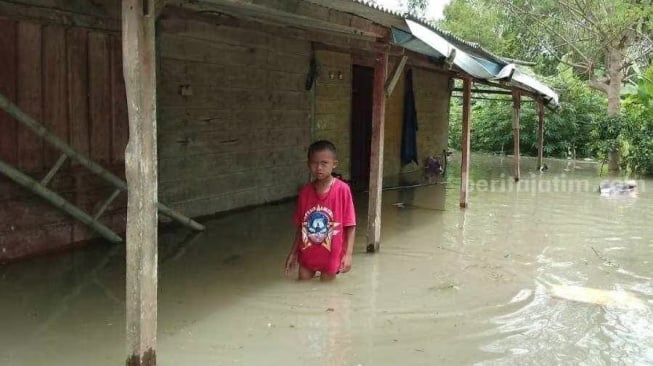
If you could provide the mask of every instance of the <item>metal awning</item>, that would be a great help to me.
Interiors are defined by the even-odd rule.
[[[551,108],[558,108],[558,95],[549,87],[535,78],[517,69],[516,65],[507,62],[501,63],[494,59],[472,54],[461,49],[441,35],[429,28],[410,19],[405,19],[409,32],[395,27],[392,28],[393,39],[395,44],[415,52],[442,60],[455,66],[475,79],[491,82],[499,82],[504,86],[520,89],[543,98],[546,105]]]

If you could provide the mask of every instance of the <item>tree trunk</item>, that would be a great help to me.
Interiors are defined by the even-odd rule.
[[[625,56],[622,48],[618,45],[608,47],[607,62],[607,75],[609,79],[607,87],[608,108],[607,111],[609,117],[614,117],[620,115],[620,95],[621,87],[624,77],[622,66]],[[608,168],[609,172],[618,172],[620,168],[620,151],[619,146],[615,144],[608,150]]]

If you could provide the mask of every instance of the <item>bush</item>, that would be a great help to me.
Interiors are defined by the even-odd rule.
[[[640,104],[632,104],[624,108],[623,121],[622,120],[623,127],[620,139],[622,143],[622,167],[632,174],[641,175],[653,175],[653,110]]]

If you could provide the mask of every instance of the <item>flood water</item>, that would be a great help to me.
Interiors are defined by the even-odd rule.
[[[283,276],[282,266],[293,236],[291,221],[293,203],[262,207],[219,217],[205,223],[208,231],[194,236],[183,230],[163,231],[160,236],[158,359],[160,365],[647,365],[653,364],[653,225],[653,180],[640,181],[638,197],[598,197],[598,166],[586,162],[548,161],[549,171],[535,174],[534,159],[523,159],[521,189],[511,186],[511,159],[475,155],[472,159],[472,186],[469,209],[459,210],[459,162],[449,165],[447,184],[384,192],[382,243],[380,254],[365,254],[366,195],[356,197],[359,222],[353,270],[332,283],[299,283]],[[99,244],[91,247],[0,267],[0,365],[124,365],[124,247]]]

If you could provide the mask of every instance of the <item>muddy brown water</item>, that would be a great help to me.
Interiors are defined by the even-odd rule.
[[[262,207],[206,221],[207,232],[194,236],[183,230],[162,232],[160,239],[158,355],[159,365],[616,365],[653,365],[653,265],[653,180],[640,181],[638,197],[602,198],[595,192],[600,180],[595,163],[548,160],[549,172],[535,173],[533,159],[524,159],[519,192],[511,184],[511,159],[474,155],[472,162],[472,189],[469,209],[458,209],[459,170],[455,161],[449,167],[447,184],[384,192],[382,252],[372,255],[364,253],[365,195],[358,196],[359,229],[352,272],[331,283],[297,283],[282,275],[281,267],[292,237],[292,203]],[[0,365],[124,365],[124,247],[100,245],[0,267]]]

